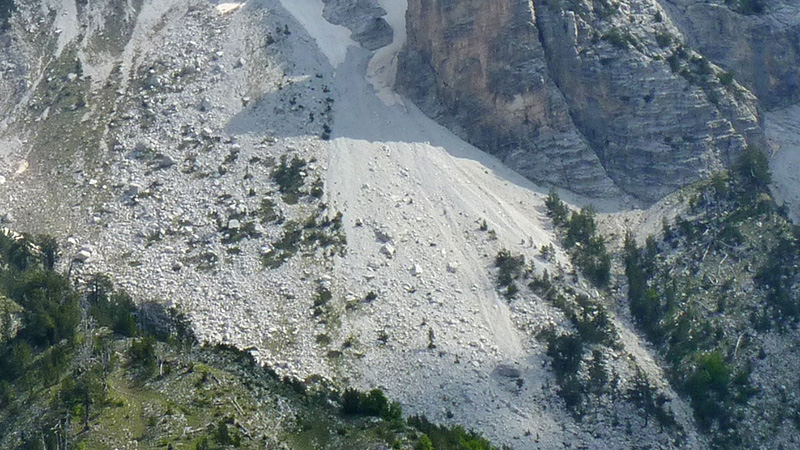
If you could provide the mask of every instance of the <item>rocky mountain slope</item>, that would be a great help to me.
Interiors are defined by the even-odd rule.
[[[400,58],[399,89],[417,102],[424,111],[472,143],[499,156],[508,165],[526,176],[595,195],[615,195],[620,190],[648,204],[731,163],[746,145],[765,148],[761,109],[791,104],[798,77],[793,61],[798,20],[798,9],[784,2],[769,2],[757,13],[740,5],[760,2],[558,1],[532,2],[511,0],[486,5],[482,2],[409,1],[409,43]]]
[[[78,278],[100,271],[137,297],[176,307],[187,314],[199,338],[247,350],[282,376],[323,377],[338,386],[380,387],[409,413],[423,413],[435,422],[461,423],[513,448],[707,448],[712,438],[697,424],[690,400],[665,373],[663,357],[640,334],[628,313],[621,257],[614,256],[608,286],[593,286],[574,263],[575,245],[566,245],[544,202],[549,190],[530,178],[573,188],[560,196],[577,207],[592,203],[612,254],[628,228],[648,236],[688,207],[677,195],[641,211],[630,205],[654,200],[736,160],[746,144],[764,145],[758,100],[746,78],[727,79],[730,68],[703,56],[671,5],[530,3],[253,0],[218,4],[204,0],[20,1],[1,41],[0,216],[15,229],[49,233],[59,239],[65,256],[63,270]],[[771,134],[791,148],[792,131]],[[538,290],[548,278],[554,289]]]

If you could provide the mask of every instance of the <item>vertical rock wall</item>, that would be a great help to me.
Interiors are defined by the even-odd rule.
[[[648,203],[731,163],[746,145],[764,145],[756,97],[729,74],[693,48],[692,42],[672,20],[672,8],[664,9],[656,0],[548,0],[535,3],[527,0],[501,0],[490,2],[475,0],[410,0],[407,16],[409,41],[399,64],[398,89],[416,101],[424,111],[477,146],[502,158],[510,167],[535,180],[549,182],[594,196],[615,195],[621,190]]]
[[[539,31],[534,22],[533,12],[528,2],[515,0],[492,1],[410,0],[407,16],[409,42],[399,62],[398,89],[416,101],[423,110],[473,144],[498,156],[510,166],[530,178],[566,185],[579,192],[596,195],[615,195],[619,192],[605,173],[599,160],[574,125],[564,98],[549,75],[544,50],[539,41]]]

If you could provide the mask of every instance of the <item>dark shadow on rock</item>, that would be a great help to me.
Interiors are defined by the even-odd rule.
[[[331,90],[333,70],[324,54],[314,44],[314,39],[308,35],[301,24],[275,0],[257,0],[245,4],[244,9],[269,9],[270,13],[264,24],[265,32],[271,36],[268,52],[281,55],[283,76],[274,90],[253,98],[243,99],[243,109],[230,120],[225,129],[227,133],[234,136],[248,134],[264,134],[275,137],[314,136],[322,136],[331,126],[332,109],[334,100]],[[297,40],[301,41],[301,45],[295,45]]]
[[[548,186],[538,185],[504,165],[501,160],[467,143],[451,131],[440,125],[425,115],[409,100],[403,98],[403,104],[388,106],[377,96],[374,87],[364,78],[371,53],[359,48],[351,47],[346,60],[337,70],[334,86],[335,99],[334,112],[334,124],[331,137],[334,142],[339,138],[343,138],[373,142],[397,142],[409,144],[424,144],[443,148],[455,158],[475,160],[479,162],[505,180],[537,193],[546,195],[551,188]],[[606,198],[598,201],[559,190],[565,200],[578,205],[594,204],[599,212],[611,212],[629,209],[630,205],[612,205]],[[551,169],[557,172],[558,166]]]

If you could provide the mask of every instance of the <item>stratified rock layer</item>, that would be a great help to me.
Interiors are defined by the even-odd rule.
[[[525,0],[501,0],[489,3],[476,0],[410,0],[407,16],[409,41],[399,63],[398,87],[431,116],[477,146],[496,155],[525,176],[595,196],[614,195],[620,190],[648,203],[729,164],[746,145],[764,145],[756,97],[726,71],[694,49],[695,38],[681,33],[689,27],[674,25],[669,11],[654,0],[610,1],[551,1],[534,4]]]

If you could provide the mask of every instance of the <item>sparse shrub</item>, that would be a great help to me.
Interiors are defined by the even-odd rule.
[[[31,346],[24,340],[16,339],[2,349],[4,353],[0,353],[0,365],[3,369],[0,373],[0,379],[14,380],[24,374],[26,370],[33,360],[33,352]]]
[[[261,202],[259,209],[257,213],[261,223],[265,225],[273,223],[281,223],[283,220],[283,218],[275,203],[275,201],[270,198],[264,198]]]
[[[75,334],[75,329],[80,320],[80,309],[78,297],[66,277],[54,272],[32,271],[22,275],[18,283],[9,290],[9,297],[25,308],[24,321],[25,327],[19,334],[28,339],[33,343],[39,345],[52,345],[64,339],[71,340]]]
[[[725,87],[732,85],[734,80],[734,74],[731,72],[727,71],[721,73],[717,75],[717,77],[721,85]]]
[[[595,235],[597,231],[597,227],[595,221],[595,214],[593,208],[589,207],[585,207],[578,213],[573,213],[566,225],[566,230],[565,245],[570,248],[579,243],[583,244],[589,242]]]
[[[14,391],[13,387],[9,382],[5,381],[0,381],[0,409],[6,408],[13,402],[14,398]]]
[[[466,430],[460,426],[449,428],[433,424],[423,415],[409,417],[407,422],[411,426],[415,428],[421,433],[428,438],[432,447],[438,450],[497,450],[490,443],[478,433]],[[417,448],[425,448],[418,445]],[[420,441],[424,440],[420,437]]]
[[[241,442],[241,436],[238,435],[238,433],[232,433],[229,429],[228,425],[225,420],[221,420],[217,425],[213,433],[213,438],[219,445],[224,446],[232,446],[236,447],[240,446]]]
[[[374,389],[367,393],[362,393],[357,390],[348,387],[342,395],[342,413],[349,415],[362,415],[380,417],[388,421],[396,421],[401,419],[402,415],[402,410],[397,402],[389,402],[388,400],[380,389]]]
[[[305,175],[304,170],[307,164],[306,161],[296,156],[292,158],[291,162],[287,162],[287,156],[282,154],[279,165],[273,170],[272,175],[273,180],[278,186],[281,193],[291,195],[297,195],[304,184]]]
[[[726,5],[734,11],[746,15],[753,15],[762,14],[765,10],[765,0],[725,0]]]
[[[98,325],[107,327],[120,335],[131,337],[135,335],[137,331],[134,315],[136,308],[132,298],[126,292],[115,292],[110,278],[104,275],[96,274],[91,277],[88,283],[86,297],[90,307],[89,311],[91,316],[96,320]]]
[[[580,367],[582,359],[583,347],[583,343],[579,336],[571,334],[556,335],[547,338],[547,354],[552,360],[552,366],[557,376],[565,376],[568,374],[576,373]]]
[[[672,35],[667,32],[657,32],[655,38],[658,45],[662,48],[667,48],[672,44],[673,40]]]
[[[760,192],[767,189],[772,180],[767,157],[765,153],[753,147],[747,147],[740,156],[735,166],[735,170],[738,176],[738,180],[743,186],[745,190],[750,190],[747,188],[755,188]]]
[[[607,41],[617,48],[617,49],[624,50],[631,46],[636,47],[637,43],[635,37],[628,31],[616,27],[612,28],[602,36],[602,39]]]
[[[730,383],[731,369],[725,362],[722,355],[718,350],[710,353],[701,354],[697,359],[696,367],[684,384],[684,388],[691,400],[698,422],[706,428],[715,422],[726,422],[728,413],[725,403],[730,394],[729,388]]]
[[[506,249],[501,249],[495,258],[495,265],[498,269],[497,282],[499,288],[509,287],[514,281],[523,275],[525,264],[525,259],[523,255],[512,255],[510,251]]]
[[[427,435],[423,433],[419,436],[418,441],[414,448],[417,450],[435,450],[432,442]]]
[[[646,427],[650,417],[654,417],[662,428],[672,428],[676,426],[675,416],[664,406],[670,401],[664,394],[658,393],[651,385],[644,373],[637,366],[637,370],[631,385],[626,392],[628,400],[639,408],[644,414]]]
[[[561,226],[565,224],[569,218],[569,210],[565,203],[563,202],[555,191],[551,191],[545,200],[545,205],[547,209],[547,214],[553,221],[556,226]]]
[[[140,375],[145,379],[150,378],[155,375],[158,363],[157,358],[154,338],[148,336],[144,338],[134,340],[131,345],[128,351],[128,355],[131,366],[135,367],[140,371]]]

